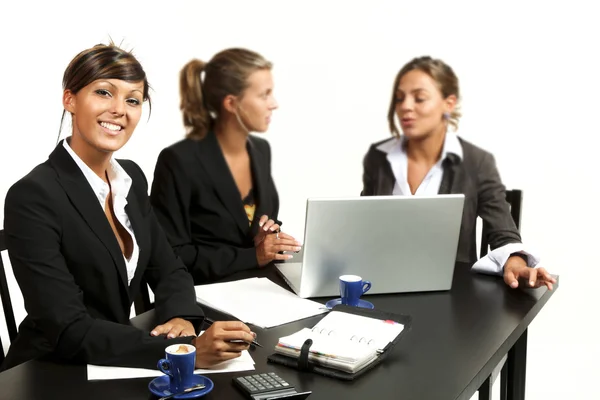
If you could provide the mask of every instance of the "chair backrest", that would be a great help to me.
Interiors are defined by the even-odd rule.
[[[9,291],[4,265],[1,257],[1,253],[7,249],[6,244],[4,230],[0,230],[0,297],[2,304],[7,327],[9,338],[12,343],[17,334],[17,330],[15,318]],[[2,349],[2,344],[0,338],[0,365],[4,360],[4,353]]]
[[[523,191],[515,189],[513,190],[506,190],[506,201],[509,202],[511,215],[515,223],[517,230],[520,231],[521,219],[521,215],[523,196]],[[487,239],[489,230],[484,220],[482,231],[480,257],[484,257],[488,252],[489,244]]]

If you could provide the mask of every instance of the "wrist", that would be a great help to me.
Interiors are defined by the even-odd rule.
[[[503,272],[502,270],[503,275],[508,271],[513,270],[511,269],[517,268],[528,267],[527,260],[527,256],[521,253],[514,253],[509,256],[509,257],[503,267]]]
[[[508,260],[513,260],[518,261],[519,259],[523,261],[523,262],[527,267],[529,259],[527,255],[523,253],[519,252],[514,252],[516,253],[511,253]]]

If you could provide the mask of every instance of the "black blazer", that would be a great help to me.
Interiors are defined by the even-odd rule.
[[[175,252],[181,257],[197,284],[213,281],[238,271],[259,267],[253,240],[258,230],[258,221],[263,214],[277,220],[279,208],[279,199],[271,174],[271,151],[267,140],[249,135],[247,147],[250,156],[256,211],[251,227],[245,212],[240,194],[214,133],[210,132],[201,140],[184,139],[163,150],[159,155],[155,169],[151,192],[151,202],[158,218]]]
[[[506,200],[505,188],[502,183],[492,154],[460,138],[459,139],[463,152],[462,160],[454,154],[450,154],[443,162],[443,176],[439,194],[465,194],[465,200],[457,256],[457,261],[462,262],[475,263],[478,258],[476,244],[476,220],[479,215],[489,228],[488,242],[492,250],[510,243],[521,243],[521,238],[510,213],[509,205]],[[385,152],[377,149],[380,144],[393,139],[387,139],[372,145],[364,158],[363,188],[362,195],[392,195],[395,178]]]
[[[48,159],[11,187],[6,197],[4,226],[9,256],[28,314],[20,326],[17,337],[11,345],[3,368],[8,368],[31,359],[43,357],[58,361],[152,368],[163,355],[166,345],[177,343],[191,343],[192,337],[171,339],[155,337],[130,325],[129,320],[131,305],[139,290],[142,277],[146,279],[155,294],[156,310],[160,324],[176,316],[200,322],[203,312],[196,304],[192,280],[183,264],[174,255],[154,215],[148,199],[146,178],[139,167],[131,161],[118,161],[132,179],[126,207],[140,250],[138,265],[131,286],[127,284],[126,265],[116,238],[92,188],[75,162],[63,147],[62,140]]]

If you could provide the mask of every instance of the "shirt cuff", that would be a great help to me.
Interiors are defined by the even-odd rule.
[[[479,273],[495,275],[502,275],[504,266],[511,254],[519,252],[526,255],[528,259],[527,263],[529,267],[536,267],[540,260],[539,256],[536,255],[525,250],[525,246],[521,243],[510,243],[500,247],[490,252],[485,256],[481,258],[472,266],[472,270]]]

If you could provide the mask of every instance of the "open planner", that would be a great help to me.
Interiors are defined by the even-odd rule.
[[[337,306],[313,328],[305,328],[288,336],[281,337],[275,347],[275,353],[269,357],[269,361],[294,367],[303,370],[308,370],[328,376],[349,380],[354,379],[381,361],[399,340],[410,324],[410,317],[378,311],[346,306]]]

